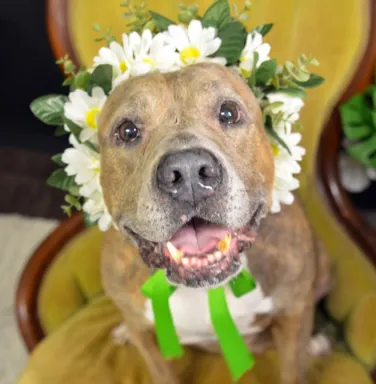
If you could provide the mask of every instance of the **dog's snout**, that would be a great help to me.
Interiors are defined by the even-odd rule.
[[[198,149],[196,150],[189,150],[172,153],[162,158],[157,170],[157,179],[159,189],[168,194],[174,199],[191,203],[193,205],[208,197],[213,195],[216,191],[222,180],[222,174],[219,162],[212,154],[205,150]]]

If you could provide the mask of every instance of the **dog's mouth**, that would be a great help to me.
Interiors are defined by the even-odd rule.
[[[167,275],[170,281],[188,286],[215,286],[224,282],[239,272],[241,268],[240,254],[244,249],[246,245],[250,245],[256,240],[256,232],[252,231],[248,231],[246,226],[238,231],[232,231],[228,228],[220,225],[208,222],[199,218],[193,218],[172,236],[172,238],[166,244],[163,250],[165,257],[169,259],[169,268],[167,268]]]
[[[138,245],[142,259],[150,267],[154,269],[165,269],[168,280],[173,284],[191,287],[213,287],[223,284],[239,273],[243,267],[240,258],[241,253],[251,246],[256,239],[258,225],[259,225],[261,208],[258,208],[248,224],[237,230],[232,230],[224,226],[210,222],[196,216],[192,218],[176,231],[167,242],[161,243],[150,242],[131,232]]]

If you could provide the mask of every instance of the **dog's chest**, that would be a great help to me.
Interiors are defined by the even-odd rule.
[[[215,341],[216,339],[210,318],[208,302],[208,291],[204,288],[193,288],[179,287],[170,298],[170,307],[174,321],[180,340],[182,344],[196,344]],[[247,335],[259,332],[263,330],[253,325],[256,314],[265,314],[273,312],[273,303],[271,297],[265,297],[259,285],[254,290],[240,298],[236,298],[228,287],[225,288],[228,306],[233,319],[242,335]],[[146,301],[145,313],[146,317],[149,321],[154,322],[152,308],[150,300]]]

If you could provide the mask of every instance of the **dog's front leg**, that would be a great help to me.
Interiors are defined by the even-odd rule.
[[[313,323],[313,300],[309,300],[304,302],[300,302],[292,308],[287,313],[277,316],[272,326],[273,338],[277,348],[280,361],[281,379],[280,384],[306,384],[306,378],[307,347],[309,343],[312,331]]]
[[[177,384],[178,380],[174,373],[170,364],[162,356],[157,346],[154,334],[152,331],[140,331],[136,329],[130,329],[130,342],[136,347],[143,358],[147,367],[148,367],[151,378],[155,384]]]

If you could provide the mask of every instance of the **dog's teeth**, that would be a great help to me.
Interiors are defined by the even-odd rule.
[[[214,254],[215,259],[218,261],[222,259],[222,253],[220,251],[216,251]]]
[[[239,241],[254,242],[256,237],[255,235],[251,235],[249,236],[242,234],[241,233],[238,237],[238,239]]]
[[[209,254],[207,257],[208,262],[211,263],[215,262],[215,260],[216,260],[214,255],[213,254]]]
[[[222,254],[226,254],[230,248],[231,242],[231,234],[226,234],[223,239],[222,239],[217,243],[217,247]]]
[[[207,258],[205,258],[201,260],[201,266],[207,267],[205,266],[207,266],[209,262]]]
[[[167,242],[167,244],[166,245],[170,255],[176,263],[180,263],[184,255],[184,252],[181,251],[176,248],[171,242]]]
[[[186,257],[185,256],[182,260],[182,263],[186,268],[189,264],[189,259]]]
[[[190,261],[190,265],[193,266],[197,266],[198,262],[198,259],[195,257],[191,257]]]
[[[188,221],[188,217],[186,215],[182,215],[180,218],[180,219],[182,223],[186,223]]]

